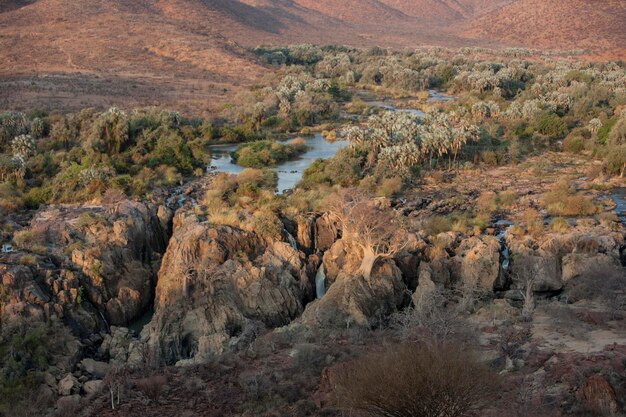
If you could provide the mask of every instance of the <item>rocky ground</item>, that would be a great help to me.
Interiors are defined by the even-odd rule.
[[[626,347],[625,303],[626,227],[611,215],[610,188],[624,183],[606,183],[593,164],[558,154],[548,154],[519,165],[483,171],[464,171],[457,178],[427,178],[404,198],[378,201],[404,214],[413,226],[407,247],[393,258],[379,262],[370,279],[355,276],[360,260],[328,216],[320,214],[285,220],[283,240],[267,240],[252,232],[210,224],[195,212],[196,198],[209,183],[207,179],[183,187],[153,203],[122,200],[91,205],[45,207],[30,216],[3,219],[3,235],[19,243],[15,252],[0,255],[1,321],[60,319],[74,332],[65,356],[47,373],[42,391],[55,403],[57,415],[289,416],[340,415],[332,391],[334,370],[351,358],[409,338],[445,331],[455,337],[472,338],[486,361],[505,377],[497,399],[485,415],[545,416],[624,411]],[[552,217],[542,208],[541,196],[563,178],[571,179],[580,193],[592,198],[601,211],[592,215],[566,218],[565,227],[551,228]],[[491,204],[490,195],[504,196],[507,191],[515,195],[489,209],[485,228],[457,227],[440,233],[432,223],[433,216],[443,217]],[[326,295],[316,300],[316,279],[322,264],[326,282]],[[411,315],[433,304],[438,314],[425,318]],[[535,301],[534,309],[527,309],[529,293]]]

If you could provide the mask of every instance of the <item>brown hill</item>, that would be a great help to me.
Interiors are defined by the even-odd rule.
[[[466,22],[460,30],[464,34],[475,39],[497,39],[509,44],[541,49],[585,49],[622,58],[626,57],[626,0],[605,0],[601,1],[587,0],[517,0],[475,19]]]
[[[243,47],[274,43],[336,43],[365,46],[415,47],[421,45],[468,46],[477,45],[502,46],[524,46],[555,49],[585,48],[606,56],[626,57],[626,3],[622,0],[595,1],[591,0],[393,0],[167,0],[80,0],[5,0],[0,3],[0,108],[41,106],[69,108],[120,103],[128,105],[167,105],[197,112],[225,99],[233,88],[255,82],[266,71]]]

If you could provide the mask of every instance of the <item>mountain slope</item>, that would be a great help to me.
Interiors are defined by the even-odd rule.
[[[482,16],[467,22],[459,29],[459,33],[474,39],[497,39],[506,43],[540,49],[589,49],[593,51],[606,53],[624,58],[626,48],[626,0],[605,0],[601,1],[585,0],[517,0]]]
[[[67,108],[124,103],[131,105],[148,104],[177,106],[183,110],[209,107],[224,101],[233,89],[256,82],[267,71],[245,48],[262,44],[333,43],[363,46],[417,47],[425,45],[458,46],[522,46],[551,49],[588,49],[605,57],[626,58],[626,2],[622,0],[469,0],[243,0],[83,0],[0,0],[0,108],[32,106],[32,102]]]

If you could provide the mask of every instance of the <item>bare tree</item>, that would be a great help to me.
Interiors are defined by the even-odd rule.
[[[119,406],[121,402],[121,389],[125,386],[128,374],[127,370],[121,366],[115,366],[110,369],[105,376],[104,383],[108,390],[110,395],[111,405],[112,410],[116,410],[116,405]]]
[[[516,267],[515,279],[518,283],[524,301],[522,309],[522,316],[524,320],[531,321],[536,305],[534,294],[534,289],[536,278],[538,273],[537,269],[537,265],[526,256],[520,256],[514,260]]]
[[[349,244],[361,250],[362,259],[359,271],[365,278],[369,279],[376,262],[382,259],[390,258],[402,250],[407,244],[406,231],[399,217],[391,210],[376,206],[373,201],[360,191],[353,189],[348,189],[337,193],[331,197],[329,204],[331,215],[337,219],[340,225],[343,239]]]

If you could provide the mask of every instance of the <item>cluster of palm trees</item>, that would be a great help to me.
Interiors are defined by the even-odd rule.
[[[367,128],[352,127],[346,131],[346,136],[352,148],[364,150],[373,154],[377,161],[385,163],[389,167],[402,175],[410,175],[414,167],[422,165],[428,161],[432,167],[435,161],[439,164],[447,158],[447,164],[450,169],[457,160],[461,150],[469,142],[473,142],[479,140],[479,127],[467,123],[462,119],[455,121],[448,113],[433,111],[420,118],[413,114],[402,112],[388,112],[370,117]]]

